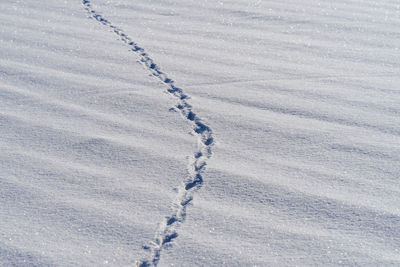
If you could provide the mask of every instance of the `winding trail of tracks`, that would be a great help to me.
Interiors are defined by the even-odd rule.
[[[87,0],[83,0],[82,3],[89,16],[110,29],[113,32],[119,36],[122,41],[130,47],[132,52],[136,54],[143,65],[151,74],[155,78],[165,85],[169,94],[176,98],[177,102],[174,109],[178,111],[182,116],[186,120],[191,124],[194,133],[198,139],[198,147],[188,165],[188,176],[179,187],[177,195],[172,207],[172,213],[161,222],[153,241],[142,247],[149,252],[149,255],[143,258],[138,266],[146,266],[157,265],[160,259],[161,253],[163,248],[171,243],[178,236],[177,227],[185,220],[187,207],[193,199],[194,192],[200,188],[203,182],[202,172],[205,170],[207,160],[211,157],[212,153],[211,149],[214,141],[211,129],[201,121],[197,114],[193,112],[192,107],[187,101],[188,97],[181,88],[177,87],[172,79],[168,77],[145,51],[142,47],[141,47],[119,28],[94,10],[91,1]]]

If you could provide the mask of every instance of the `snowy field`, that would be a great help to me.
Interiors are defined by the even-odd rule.
[[[393,0],[220,0],[62,0],[0,0],[0,266],[255,266],[400,266],[400,2]]]

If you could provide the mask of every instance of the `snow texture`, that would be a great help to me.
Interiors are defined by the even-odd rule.
[[[400,4],[396,1],[349,0],[328,1],[306,0],[271,1],[143,0],[66,0],[62,1],[2,0],[0,4],[0,243],[0,266],[364,266],[400,266],[400,37]]]

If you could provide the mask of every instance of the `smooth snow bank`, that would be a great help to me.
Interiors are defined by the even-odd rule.
[[[164,1],[92,0],[93,8],[119,27],[148,52],[158,65],[191,97],[188,101],[196,112],[212,129],[216,142],[205,173],[202,188],[195,194],[184,223],[178,229],[178,237],[161,252],[160,266],[293,266],[334,265],[391,266],[400,264],[400,154],[399,21],[400,7],[396,1],[240,1]],[[85,266],[107,264],[118,266],[131,265],[149,253],[141,247],[151,241],[164,217],[171,214],[171,206],[177,194],[174,190],[187,176],[186,167],[197,146],[189,124],[177,112],[169,111],[176,101],[163,92],[167,89],[136,61],[137,57],[116,36],[97,21],[88,19],[80,1],[47,2],[21,1],[17,3],[8,0],[0,2],[0,52],[0,172],[0,262],[6,265],[38,265]]]

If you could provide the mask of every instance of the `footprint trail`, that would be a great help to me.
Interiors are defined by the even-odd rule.
[[[193,132],[198,137],[198,148],[192,157],[188,165],[188,176],[179,187],[174,203],[172,205],[172,211],[160,224],[153,241],[142,247],[148,252],[148,256],[143,258],[137,266],[156,266],[160,260],[162,249],[171,244],[172,241],[178,237],[177,230],[180,224],[184,222],[186,215],[186,209],[191,202],[194,194],[201,186],[203,182],[202,173],[205,169],[207,161],[212,155],[212,146],[214,142],[212,131],[207,125],[203,123],[197,114],[192,110],[192,106],[187,101],[188,97],[181,88],[177,87],[172,79],[168,77],[145,51],[142,47],[141,47],[119,28],[94,10],[91,1],[87,0],[83,0],[82,3],[89,16],[110,29],[113,32],[118,35],[123,42],[130,47],[130,51],[136,54],[143,65],[151,74],[155,78],[167,87],[167,92],[178,100],[174,109],[180,113],[184,119],[188,121],[191,125]]]

